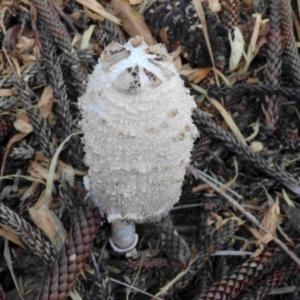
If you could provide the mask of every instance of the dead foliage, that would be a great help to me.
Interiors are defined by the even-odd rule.
[[[295,0],[205,0],[181,1],[115,0],[110,1],[82,0],[3,0],[0,4],[0,140],[1,173],[0,184],[0,300],[13,299],[103,299],[107,300],[136,299],[299,299],[299,249],[300,141],[298,132],[300,127],[300,62],[298,49],[300,40],[300,2]],[[83,160],[84,155],[80,140],[78,97],[84,93],[88,77],[104,48],[113,41],[124,44],[131,36],[142,35],[148,44],[163,43],[170,52],[185,84],[195,98],[198,108],[192,115],[201,135],[196,141],[191,161],[182,188],[182,197],[168,217],[156,224],[137,225],[140,239],[135,255],[127,257],[114,253],[108,244],[109,225],[87,197],[83,182],[87,170]]]

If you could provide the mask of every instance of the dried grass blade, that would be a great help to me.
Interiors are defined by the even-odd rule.
[[[20,289],[16,275],[13,268],[12,260],[11,260],[9,248],[8,241],[9,240],[5,239],[4,256],[11,275],[13,279],[14,283],[19,295],[22,300],[25,300],[20,291]]]
[[[101,5],[95,0],[75,0],[75,1],[91,10],[92,11],[115,23],[119,25],[121,25],[121,20],[118,18],[112,15],[106,11],[105,10],[102,5]]]
[[[204,36],[206,43],[210,56],[214,70],[216,70],[214,59],[210,42],[208,33],[207,26],[203,9],[202,5],[201,0],[193,0],[193,3],[195,7],[195,9],[202,25],[202,28]],[[216,81],[218,86],[220,85],[219,80],[215,72],[214,71]]]
[[[21,240],[20,239],[16,234],[11,227],[8,226],[1,223],[0,224],[0,236],[4,238],[25,249],[25,247]]]
[[[80,48],[80,49],[84,49],[88,48],[90,39],[96,26],[97,25],[90,25],[88,29],[86,30],[85,31],[82,37]]]
[[[232,118],[223,106],[215,99],[211,97],[207,97],[212,104],[216,107],[234,134],[242,143],[246,144],[244,136],[242,134],[236,124]]]
[[[52,191],[52,188],[55,175],[55,170],[57,163],[58,157],[64,146],[70,139],[72,136],[76,135],[81,134],[81,132],[79,133],[74,133],[68,136],[61,144],[57,149],[51,161],[49,172],[47,179],[46,190],[44,200],[43,206],[44,205],[47,207],[49,207]]]

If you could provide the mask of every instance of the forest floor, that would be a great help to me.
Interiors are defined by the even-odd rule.
[[[299,0],[208,0],[204,1],[164,0],[106,0],[2,0],[0,6],[0,152],[0,300],[33,299],[114,300],[173,299],[210,300],[219,299],[300,299],[300,251],[298,242],[300,237],[300,112],[300,61],[298,49],[300,42],[300,27]],[[81,117],[76,100],[85,92],[87,80],[104,48],[112,42],[124,43],[136,35],[143,36],[147,44],[163,43],[171,54],[186,86],[191,92],[200,111],[192,116],[200,133],[193,150],[190,165],[183,183],[181,197],[168,216],[156,223],[137,224],[139,242],[136,250],[126,255],[115,253],[109,245],[110,225],[89,200],[82,179],[87,174],[78,123]]]

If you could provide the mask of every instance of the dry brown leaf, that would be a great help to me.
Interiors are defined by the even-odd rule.
[[[216,226],[217,230],[218,229],[223,226],[229,221],[237,221],[239,225],[240,226],[244,224],[246,222],[236,216],[232,216],[234,217],[231,217],[224,219],[221,218],[217,219]]]
[[[105,10],[102,5],[95,0],[74,0],[85,7],[86,7],[92,11],[115,23],[119,25],[121,24],[121,20],[107,12]]]
[[[258,230],[251,227],[252,228],[248,228],[252,234],[255,238],[256,239],[255,244],[259,247],[251,257],[255,257],[259,255],[261,252],[263,248],[264,250],[264,245],[266,245],[271,241],[272,241],[274,236],[273,235],[271,232],[267,233],[262,232],[261,234]]]
[[[60,7],[61,5],[62,7],[63,1],[64,0],[55,0],[55,3],[58,4],[56,5]]]
[[[178,71],[179,70],[182,68],[182,61],[180,56],[178,56],[174,59],[174,63]]]
[[[174,61],[175,59],[176,58],[181,54],[183,49],[181,49],[183,48],[179,45],[176,49],[172,54],[172,57]]]
[[[69,16],[70,19],[74,21],[78,22],[81,17],[81,16],[80,12],[76,11],[74,12],[72,12]]]
[[[124,30],[132,37],[139,36],[144,36],[145,42],[149,45],[153,45],[156,43],[148,27],[145,22],[144,16],[140,13],[131,7],[127,0],[112,0],[113,7],[116,14],[122,21]]]
[[[36,161],[32,161],[29,166],[28,171],[31,176],[35,178],[42,179],[47,179],[49,171],[50,170],[45,169],[41,164]],[[54,179],[57,180],[58,178],[57,174],[56,176],[55,174]]]
[[[178,46],[176,50],[172,53],[172,57],[174,62],[177,69],[177,70],[181,70],[182,68],[182,61],[180,55],[182,51],[182,47],[180,46]]]
[[[144,1],[142,0],[129,0],[130,5],[137,5],[142,3]]]
[[[261,244],[266,245],[273,240],[273,236],[271,232],[267,233],[262,237],[262,238],[257,241],[257,243]]]
[[[7,97],[15,95],[19,94],[18,93],[16,89],[17,88],[13,88],[9,89],[0,89],[0,96],[3,97]]]
[[[93,33],[96,27],[96,25],[90,25],[88,29],[85,30],[82,36],[81,40],[80,49],[85,49],[89,47],[90,41]]]
[[[262,151],[264,147],[262,143],[258,141],[253,141],[250,146],[250,147],[253,152],[260,152]]]
[[[21,119],[18,119],[13,123],[15,128],[20,132],[23,133],[27,133],[27,134],[33,131],[33,126],[29,123]]]
[[[18,43],[16,44],[16,48],[21,52],[30,50],[35,44],[35,39],[28,38],[24,36],[22,36],[18,39]]]
[[[218,224],[222,224],[223,220],[223,218],[219,215],[216,213],[212,213],[212,214],[208,221],[209,226],[213,225],[211,224],[216,224],[216,227],[221,227],[219,226],[218,225]]]
[[[216,70],[214,59],[211,46],[207,28],[206,20],[201,0],[193,0],[193,3],[197,14],[200,20],[202,26],[203,34],[205,39],[206,45],[208,49],[211,60],[212,61],[213,69]],[[218,87],[219,85],[219,80],[215,72],[215,77]]]
[[[261,199],[257,197],[255,197],[250,200],[246,201],[246,205],[257,206],[258,206],[261,201]]]
[[[204,190],[211,188],[206,184],[199,184],[199,185],[193,188],[192,191],[194,193]]]
[[[235,175],[228,183],[227,181],[225,185],[229,188],[232,188],[234,185],[238,177],[239,173],[238,162],[236,158],[234,156],[233,161],[235,169]],[[222,186],[221,189],[224,190],[225,193],[225,190]]]
[[[194,78],[192,82],[195,84],[199,84],[201,81],[207,77],[207,74],[206,77],[204,73],[200,73],[202,74],[199,74]]]
[[[193,69],[183,70],[180,72],[181,74],[187,76],[189,80],[196,84],[197,84],[205,78],[206,78],[209,73],[212,69],[213,68],[209,67],[207,68],[197,68]]]
[[[22,109],[17,109],[16,111],[17,119],[20,119],[28,123],[30,123],[30,120],[27,114],[26,110]]]
[[[37,56],[36,56],[33,54],[22,54],[21,57],[23,64],[29,63],[30,62],[37,61]]]
[[[86,7],[83,8],[86,15],[92,19],[95,20],[102,22],[106,19],[102,16],[98,14],[94,13],[91,11]]]
[[[219,1],[220,0],[208,0],[209,4],[209,9],[212,11],[210,12],[217,13],[221,10],[221,5]]]
[[[46,234],[53,244],[57,251],[60,251],[64,243],[67,234],[61,222],[58,218],[47,206],[43,205],[44,195],[45,197],[45,191],[44,191],[37,202],[34,207],[30,208],[29,207],[29,211],[31,218],[37,227],[43,231]]]
[[[50,86],[46,86],[38,103],[37,106],[41,113],[44,119],[47,119],[51,113],[54,100],[52,88]]]
[[[256,84],[260,83],[260,80],[258,78],[252,77],[248,77],[245,82],[246,83],[254,84],[255,82]],[[245,73],[246,76],[249,76],[249,73]]]
[[[35,161],[40,162],[47,163],[45,164],[50,164],[50,160],[41,152],[36,152],[35,155]]]
[[[43,190],[42,193],[41,193],[39,198],[36,202],[34,206],[34,210],[35,208],[36,210],[43,206],[45,201],[45,190]],[[52,198],[51,196],[51,201],[49,202],[52,202]]]
[[[21,78],[21,70],[18,60],[15,56],[9,55],[10,58],[15,68],[15,70],[20,78]]]
[[[269,209],[265,214],[261,222],[263,226],[267,229],[275,236],[276,234],[276,228],[279,221],[280,210],[279,205],[277,200]],[[263,231],[260,230],[260,233],[263,234]]]
[[[262,235],[260,231],[252,227],[251,227],[249,228],[248,228],[251,233],[256,240],[259,240],[263,238],[264,234],[264,232]]]
[[[6,239],[23,248],[25,248],[24,244],[22,242],[18,236],[16,234],[11,227],[8,226],[1,223],[0,224],[0,236],[1,236]]]

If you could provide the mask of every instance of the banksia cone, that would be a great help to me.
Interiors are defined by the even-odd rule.
[[[33,0],[33,3],[37,9],[39,18],[47,25],[53,37],[55,42],[61,49],[64,52],[66,61],[70,67],[71,74],[75,82],[74,87],[77,91],[79,95],[82,95],[85,89],[86,81],[86,77],[82,70],[76,54],[73,48],[71,38],[62,22],[61,21],[58,14],[49,4],[47,0]]]
[[[85,214],[83,210],[79,209],[75,218],[75,220],[67,239],[65,247],[61,250],[59,258],[55,263],[50,276],[45,281],[42,289],[35,299],[36,300],[42,300],[55,299],[63,300],[67,298],[70,291],[74,285],[77,278],[82,271],[85,261],[89,254],[89,250],[91,249],[94,238],[100,223],[100,215],[98,210],[90,210]]]
[[[0,118],[0,142],[7,136],[12,127],[12,123],[10,122],[6,116],[2,115]]]
[[[288,66],[290,67],[291,76],[294,84],[298,87],[300,86],[300,60],[297,47],[293,29],[292,9],[290,0],[280,0],[280,4],[281,22],[282,35],[285,47],[284,51],[285,55],[286,53]]]
[[[165,250],[170,260],[174,261],[178,261],[182,263],[184,265],[186,265],[191,257],[191,252],[189,247],[182,237],[181,237],[175,229],[170,218],[171,217],[166,217],[159,223],[161,232],[161,240],[163,249]]]
[[[233,31],[234,29],[238,24],[239,18],[240,0],[227,0],[223,5],[223,10],[224,8],[222,22],[229,30]]]
[[[208,260],[211,255],[215,252],[221,250],[224,245],[227,241],[229,236],[233,235],[239,228],[239,225],[237,221],[233,220],[228,220],[224,225],[220,227],[210,234],[202,234],[200,243],[201,245],[199,251],[199,255],[202,261],[203,260]]]
[[[300,269],[300,267],[295,263],[291,263],[280,269],[274,270],[272,273],[259,282],[257,286],[255,287],[254,291],[251,291],[251,295],[253,300],[260,300],[265,299],[265,297],[275,289],[281,285],[284,281],[288,280],[291,276],[296,275],[297,275]]]
[[[219,250],[223,247],[227,240],[229,236],[235,233],[239,228],[238,222],[233,220],[228,220],[224,225],[217,229],[211,234],[205,234],[205,232],[201,238],[201,244],[198,250],[199,259],[190,267],[190,271],[183,276],[178,282],[176,282],[175,288],[180,289],[185,287],[192,280],[196,273],[202,272],[203,267],[206,261],[208,261],[213,253]]]
[[[196,300],[212,300],[217,299],[228,300],[233,299],[239,295],[247,286],[251,286],[274,268],[276,263],[281,263],[285,256],[280,248],[276,247],[269,247],[262,252],[258,257],[250,258],[244,263],[238,267],[232,272],[227,275],[214,283],[208,290],[200,295]]]
[[[255,0],[257,1],[253,1],[254,6],[255,10],[256,13],[260,14],[264,14],[266,12],[268,5],[268,4],[267,0]]]
[[[109,221],[131,221],[135,222],[154,221],[167,214],[173,204],[177,202],[181,193],[181,188],[186,166],[189,161],[196,130],[191,118],[191,109],[196,105],[185,87],[170,57],[162,45],[148,46],[139,36],[131,40],[123,46],[117,43],[110,44],[103,52],[94,72],[90,77],[86,94],[79,99],[83,117],[81,124],[84,134],[83,140],[86,154],[85,161],[89,168],[89,180],[85,183],[92,196],[99,204],[102,212],[106,213]]]
[[[57,254],[52,244],[48,239],[44,237],[41,231],[37,228],[33,228],[29,223],[16,213],[8,208],[8,207],[1,203],[0,204],[0,222],[7,226],[11,227],[21,240],[26,247],[34,254],[40,257],[45,262],[50,265],[56,260]]]
[[[233,135],[229,132],[221,129],[212,119],[205,114],[199,109],[195,109],[193,113],[194,121],[197,127],[207,135],[221,142],[231,151],[237,154],[241,160],[247,163],[252,165],[256,168],[267,174],[280,182],[284,184],[290,182],[296,184],[297,180],[290,174],[277,165],[273,164],[272,166],[261,156],[253,151],[247,146],[242,143]]]
[[[270,29],[268,37],[267,64],[265,72],[265,84],[267,85],[278,86],[280,83],[281,70],[282,62],[282,45],[281,40],[280,19],[279,0],[271,0],[269,5],[269,9]],[[278,101],[278,97],[275,93],[274,95],[266,96],[262,107],[264,122],[269,133],[272,134],[277,128],[279,113]]]

